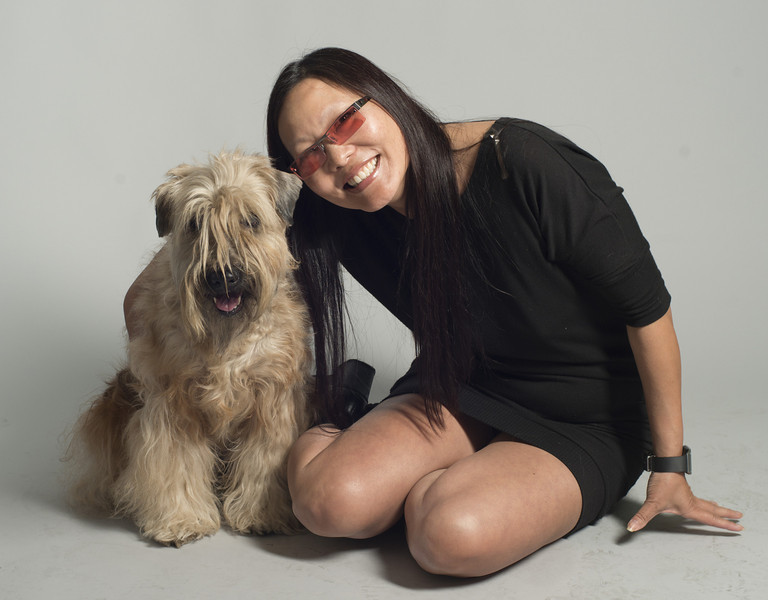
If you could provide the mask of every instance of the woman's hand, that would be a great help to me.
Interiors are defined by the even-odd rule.
[[[635,532],[645,527],[653,518],[662,513],[671,513],[708,525],[736,532],[744,530],[742,526],[732,520],[742,518],[742,513],[720,506],[716,503],[695,497],[683,474],[673,473],[652,473],[648,482],[646,500],[641,508],[628,524],[628,531]]]
[[[642,381],[651,429],[654,452],[659,456],[673,457],[680,455],[683,448],[683,427],[681,397],[680,353],[670,310],[666,315],[652,324],[639,328],[627,327],[628,335]],[[652,473],[648,483],[646,501],[638,512],[629,522],[627,529],[632,532],[642,529],[655,517],[662,513],[671,513],[709,525],[733,531],[740,531],[744,528],[731,520],[741,518],[742,514],[694,496],[684,475],[680,473]]]

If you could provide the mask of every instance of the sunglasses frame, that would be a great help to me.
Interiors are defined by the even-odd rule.
[[[373,98],[369,96],[364,96],[356,101],[341,113],[334,121],[325,133],[315,143],[299,154],[289,167],[290,171],[297,175],[300,179],[304,180],[313,174],[324,164],[327,159],[325,151],[325,144],[328,143],[336,145],[346,142],[359,128],[355,129],[350,135],[343,139],[341,139],[333,135],[333,131],[338,128],[345,116],[351,116],[359,112],[362,107]],[[301,175],[299,165],[303,158],[319,151],[323,158],[315,168],[311,172]],[[362,120],[361,125],[365,120],[365,116],[359,115]]]

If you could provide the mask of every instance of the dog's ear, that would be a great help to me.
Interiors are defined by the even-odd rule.
[[[278,192],[276,202],[276,210],[283,220],[290,226],[293,220],[293,212],[303,184],[299,178],[292,174],[281,171],[276,171]]]
[[[155,190],[152,196],[155,203],[156,219],[156,226],[159,237],[164,237],[170,233],[172,228],[172,222],[173,194],[179,189],[180,181],[191,174],[196,170],[195,166],[187,164],[181,164],[167,172],[168,179]]]
[[[170,233],[172,227],[171,216],[172,213],[171,208],[170,191],[171,193],[172,182],[166,182],[159,186],[152,195],[155,203],[156,221],[156,227],[159,237],[164,237]]]

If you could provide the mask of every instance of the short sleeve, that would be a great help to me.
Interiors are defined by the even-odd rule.
[[[620,187],[613,181],[605,167],[593,157],[565,138],[543,127],[522,121],[514,126],[523,130],[515,153],[505,150],[505,161],[512,176],[520,178],[530,208],[538,223],[544,252],[548,260],[557,263],[572,276],[581,280],[603,297],[628,325],[639,326],[650,324],[665,314],[669,307],[671,298],[645,239]]]

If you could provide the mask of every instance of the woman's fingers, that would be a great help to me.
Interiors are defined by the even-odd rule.
[[[631,532],[638,531],[646,526],[653,518],[662,513],[668,513],[677,514],[685,518],[697,521],[703,524],[737,532],[743,530],[743,526],[733,521],[743,518],[742,512],[720,506],[714,502],[701,499],[694,496],[684,476],[675,474],[661,475],[653,474],[649,481],[646,501],[641,508],[629,522],[627,528]]]
[[[682,516],[699,522],[703,524],[721,528],[732,531],[742,531],[744,527],[739,524],[732,521],[743,517],[742,513],[728,508],[722,507],[715,503],[697,498],[694,498],[694,506],[691,510],[679,513]]]

